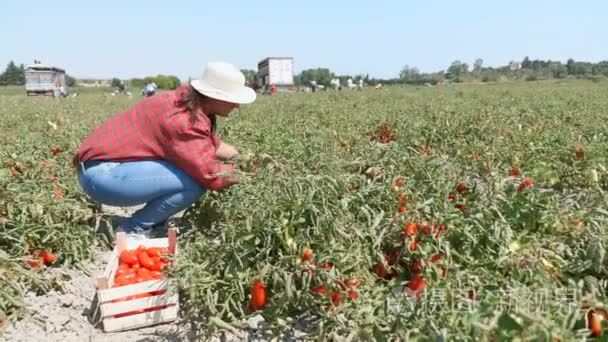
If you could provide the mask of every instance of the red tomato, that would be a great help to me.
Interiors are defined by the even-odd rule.
[[[150,273],[153,279],[162,279],[163,277],[163,276],[162,272],[158,271],[151,271]]]
[[[137,276],[151,276],[151,271],[145,268],[141,268],[137,270],[136,273]]]
[[[123,269],[126,270],[130,269],[130,266],[128,264],[124,263],[121,262],[119,265],[119,269]]]
[[[603,331],[602,326],[602,322],[603,318],[600,314],[596,313],[594,309],[592,309],[587,312],[587,321],[588,329],[591,330],[591,336],[594,337],[598,337],[602,335]]]
[[[467,190],[468,190],[468,186],[466,182],[461,182],[457,184],[456,189],[459,192],[463,192]]]
[[[411,236],[416,235],[417,231],[417,225],[414,223],[408,223],[404,228],[403,232],[404,236]]]
[[[114,283],[114,287],[118,287],[126,285],[132,284],[134,280],[133,276],[123,275],[118,275],[115,279]]]
[[[465,213],[466,208],[465,205],[461,204],[457,204],[459,205],[454,206],[458,209],[463,213]]]
[[[117,276],[122,275],[124,275],[130,273],[131,271],[130,269],[126,269],[118,268],[115,275]]]
[[[415,274],[409,282],[408,284],[408,288],[414,292],[415,292],[417,297],[420,297],[420,293],[425,287],[425,282],[423,277],[419,274]]]
[[[312,291],[320,295],[326,294],[325,293],[326,289],[324,284],[322,284],[312,289]]]
[[[160,257],[162,249],[163,248],[157,247],[150,247],[152,248],[148,248],[147,251],[148,255],[152,258],[156,257]]]
[[[154,262],[153,261],[148,255],[146,251],[142,250],[137,252],[137,258],[141,267],[146,268],[149,270],[153,270],[154,266]]]
[[[354,299],[352,300],[356,300],[358,297],[358,292],[354,290],[348,290],[347,294],[349,298]]]
[[[138,263],[138,259],[134,251],[128,251],[126,250],[120,253],[120,262],[128,265],[131,267]]]
[[[414,238],[410,243],[408,246],[409,251],[411,252],[417,249],[418,243],[419,242],[418,238]]]
[[[49,265],[53,264],[57,259],[57,258],[54,254],[47,250],[43,250],[40,254],[40,256],[43,260],[44,264],[48,266]]]
[[[302,256],[301,260],[303,261],[307,261],[313,255],[313,251],[309,248],[305,248],[302,254]]]
[[[402,177],[397,178],[394,182],[394,184],[395,186],[400,188],[404,186],[404,181]]]
[[[266,290],[262,281],[260,280],[255,280],[251,289],[251,296],[250,307],[252,311],[256,311],[262,309],[266,305],[267,299],[267,295]]]
[[[419,273],[421,270],[421,261],[419,260],[414,259],[411,265],[411,271],[415,273]]]
[[[388,258],[387,262],[389,266],[392,266],[397,264],[400,258],[400,250],[398,249],[394,249]],[[386,260],[386,257],[385,258]]]
[[[522,191],[524,189],[533,185],[533,180],[530,178],[527,177],[522,180],[522,182],[517,186],[518,191]]]
[[[389,279],[391,278],[391,274],[389,274],[386,268],[382,263],[379,262],[372,267],[372,271],[381,278],[385,279]]]
[[[328,293],[328,295],[331,299],[333,305],[337,307],[341,305],[343,301],[344,297],[341,293],[333,291],[334,290],[329,290]]]

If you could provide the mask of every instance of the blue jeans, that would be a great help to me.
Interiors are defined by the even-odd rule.
[[[166,160],[150,160],[130,162],[88,161],[80,164],[79,173],[79,182],[85,193],[95,201],[112,206],[133,206],[147,204],[120,224],[120,228],[127,232],[150,229],[155,225],[165,222],[169,217],[187,208],[199,199],[206,190],[198,183],[182,170]]]

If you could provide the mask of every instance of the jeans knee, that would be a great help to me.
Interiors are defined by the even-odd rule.
[[[184,202],[191,204],[195,202],[205,193],[205,189],[199,186],[188,189],[182,193],[183,198]]]

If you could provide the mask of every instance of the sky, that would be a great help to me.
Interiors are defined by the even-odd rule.
[[[424,72],[444,71],[455,59],[472,65],[476,58],[482,58],[485,66],[501,66],[529,55],[530,59],[575,60],[595,62],[608,59],[607,25],[608,0],[553,1],[543,0],[479,1],[468,0],[384,1],[335,0],[279,1],[275,0],[253,1],[195,1],[116,0],[88,1],[21,1],[3,0],[0,6],[0,70],[13,59],[16,63],[31,64],[34,59],[63,68],[75,78],[128,78],[164,74],[175,75],[182,79],[199,77],[208,61],[227,61],[242,69],[257,69],[257,62],[269,56],[288,56],[294,58],[295,73],[308,68],[326,67],[338,75],[368,74],[372,77],[383,78],[397,77],[404,64]]]

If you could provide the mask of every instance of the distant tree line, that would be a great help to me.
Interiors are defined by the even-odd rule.
[[[169,75],[159,75],[155,76],[151,76],[143,78],[133,78],[128,81],[129,85],[134,88],[142,88],[150,82],[154,82],[158,88],[162,89],[171,90],[178,88],[181,84],[180,80],[177,76]]]
[[[520,80],[531,81],[549,79],[578,78],[596,80],[608,77],[608,60],[596,63],[577,61],[569,58],[565,64],[560,61],[544,60],[532,60],[527,56],[520,62],[512,62],[507,65],[495,68],[483,66],[483,60],[479,58],[474,63],[472,68],[466,63],[456,60],[445,70],[433,73],[421,73],[416,67],[404,66],[397,78],[388,80],[377,80],[387,83],[423,84],[427,83],[434,84],[444,82],[493,82],[511,80]]]

